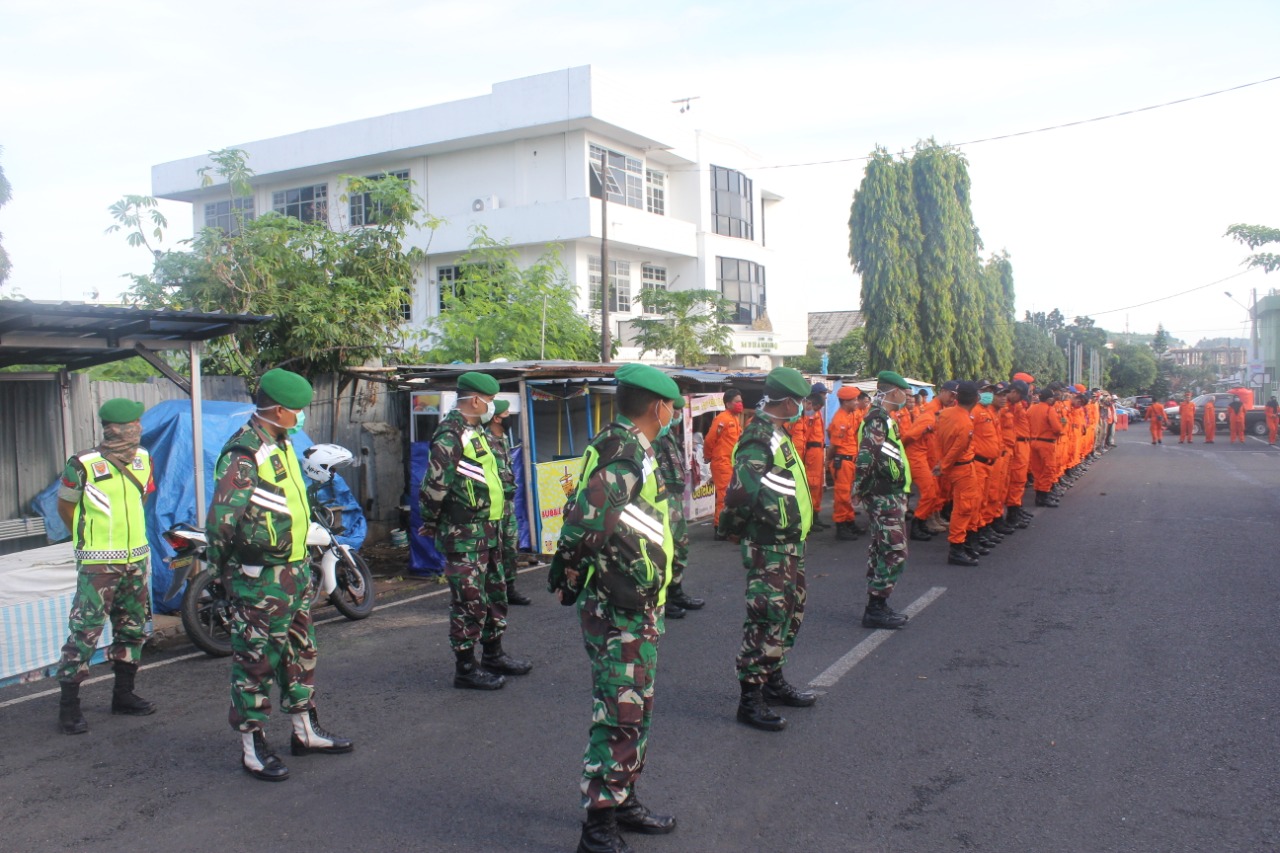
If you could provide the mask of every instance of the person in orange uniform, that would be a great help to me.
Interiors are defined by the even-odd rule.
[[[819,519],[826,477],[825,422],[825,410],[828,388],[820,382],[813,385],[811,394],[805,399],[803,414],[792,430],[793,443],[801,455],[807,475],[813,510],[812,529],[819,530],[829,529],[829,525]]]
[[[988,530],[998,536],[1006,537],[1016,532],[1016,528],[1006,522],[1006,497],[1008,490],[1010,471],[1016,449],[1016,434],[1011,417],[1008,413],[1010,408],[1009,399],[1012,389],[1011,383],[1001,382],[996,385],[992,405],[996,419],[997,433],[1000,437],[1001,451],[988,483],[984,507],[984,516]]]
[[[1167,425],[1167,419],[1165,413],[1163,404],[1154,400],[1147,408],[1146,413],[1150,428],[1152,444],[1162,444],[1162,437]]]
[[[987,516],[987,499],[991,480],[998,475],[997,469],[1002,449],[1002,444],[998,428],[998,415],[994,406],[995,383],[986,382],[979,385],[979,403],[972,408],[974,464],[973,469],[978,485],[979,504],[971,523],[970,532],[975,533],[980,544],[989,548],[1002,541],[998,536],[993,535],[987,526],[990,520]]]
[[[1277,440],[1277,434],[1280,429],[1280,403],[1274,395],[1268,401],[1265,407],[1265,414],[1268,431],[1268,440],[1270,446],[1276,446]]]
[[[1005,497],[1006,513],[1006,524],[1018,528],[1027,528],[1031,519],[1031,515],[1022,508],[1030,462],[1032,441],[1028,416],[1030,392],[1028,382],[1016,378],[1010,385],[1007,404],[1002,413],[1002,428],[1012,435],[1015,443],[1009,467],[1008,486]]]
[[[858,399],[861,395],[860,390],[851,385],[842,385],[837,391],[839,407],[832,417],[828,430],[830,442],[827,448],[828,463],[834,471],[833,504],[833,519],[837,540],[850,541],[858,538],[859,532],[855,522],[855,510],[852,499],[858,448],[858,434],[863,418]]]
[[[1055,453],[1058,440],[1067,423],[1058,411],[1054,400],[1055,392],[1050,388],[1044,388],[1039,395],[1039,402],[1029,408],[1028,415],[1028,425],[1031,442],[1030,466],[1034,480],[1035,506],[1057,507],[1059,502],[1050,495],[1053,486],[1056,467]]]
[[[933,473],[949,484],[953,506],[948,532],[948,564],[973,566],[978,564],[978,557],[990,552],[978,543],[970,530],[974,523],[981,499],[977,477],[973,470],[975,462],[973,410],[979,399],[977,384],[968,380],[957,383],[956,404],[944,410],[938,419],[937,435],[940,460]]]
[[[703,459],[710,464],[715,491],[715,518],[717,522],[724,508],[725,495],[732,478],[733,468],[733,452],[742,433],[742,421],[743,405],[740,391],[731,388],[724,392],[724,410],[715,417],[704,439]],[[718,532],[715,539],[724,539]]]
[[[943,504],[937,482],[932,472],[928,453],[936,422],[936,408],[925,413],[923,405],[908,403],[910,414],[899,421],[901,439],[905,447],[913,481],[918,490],[918,499],[910,524],[910,539],[918,541],[930,541],[933,533],[927,528],[927,520],[935,513],[941,510]]]
[[[1180,433],[1179,443],[1191,444],[1194,430],[1195,407],[1190,390],[1184,393],[1183,400],[1178,404]]]
[[[1238,396],[1227,406],[1227,413],[1229,429],[1229,443],[1245,443],[1245,412],[1242,400]]]
[[[1214,443],[1217,422],[1214,403],[1214,399],[1211,395],[1205,402],[1203,410],[1203,428],[1205,436],[1205,443]],[[1148,413],[1151,407],[1148,407]]]

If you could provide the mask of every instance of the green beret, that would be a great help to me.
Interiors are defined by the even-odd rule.
[[[280,368],[275,368],[264,373],[260,380],[259,389],[277,404],[289,409],[300,410],[309,405],[313,398],[313,387],[302,375]]]
[[[99,416],[102,423],[130,423],[139,420],[145,408],[144,404],[123,398],[114,398],[104,403],[99,410]]]
[[[811,386],[797,369],[785,367],[778,367],[770,371],[765,380],[765,393],[773,399],[785,397],[803,398],[808,396],[811,392]]]
[[[506,399],[499,399],[495,401],[495,416],[504,414],[510,409],[510,401]]]
[[[462,374],[458,379],[457,386],[459,393],[469,391],[489,396],[497,395],[500,390],[497,380],[487,374],[472,371]]]
[[[910,385],[899,373],[892,371],[887,370],[877,373],[877,379],[879,383],[888,383],[905,390],[910,390]]]
[[[686,404],[685,398],[682,393],[679,397],[675,398],[674,403],[674,408],[677,410],[683,409]]]
[[[649,365],[639,364],[625,364],[617,369],[615,375],[618,383],[644,389],[673,402],[683,398],[679,388],[673,379],[662,371]]]

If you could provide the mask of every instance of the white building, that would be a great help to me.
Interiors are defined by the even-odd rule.
[[[667,99],[637,97],[584,66],[496,84],[491,94],[234,146],[247,151],[253,172],[253,211],[275,210],[304,218],[325,217],[334,228],[358,227],[364,220],[364,199],[358,195],[339,203],[346,190],[340,175],[399,174],[412,181],[428,212],[448,221],[443,228],[410,236],[410,243],[429,252],[424,276],[417,286],[409,318],[411,326],[424,328],[440,310],[440,292],[453,280],[475,224],[519,248],[526,263],[540,256],[549,242],[562,245],[562,260],[579,293],[580,310],[599,316],[601,241],[601,183],[591,165],[607,158],[609,175],[609,266],[614,277],[609,317],[621,360],[633,359],[627,318],[641,315],[638,296],[644,287],[717,290],[738,308],[729,366],[771,368],[786,356],[805,353],[806,315],[802,299],[767,299],[768,292],[798,294],[768,237],[767,225],[782,205],[752,170],[759,160],[744,147],[682,125],[686,119]],[[211,163],[205,155],[153,166],[153,195],[192,203],[195,230],[231,220],[225,185],[202,188],[197,170]]]

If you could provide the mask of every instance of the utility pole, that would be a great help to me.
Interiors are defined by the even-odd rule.
[[[611,341],[609,311],[610,281],[608,251],[608,189],[606,175],[608,164],[603,162],[601,171],[602,205],[601,272],[601,362],[606,364],[610,362],[611,350]]]

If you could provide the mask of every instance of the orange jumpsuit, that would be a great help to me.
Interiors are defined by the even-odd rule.
[[[806,470],[814,515],[821,511],[822,498],[825,484],[825,451],[823,414],[820,410],[803,414],[792,431],[792,440],[803,461]]]
[[[1214,443],[1214,439],[1217,423],[1214,403],[1210,399],[1204,404],[1203,417],[1203,425],[1205,437],[1205,443]]]
[[[943,503],[938,483],[932,472],[932,467],[929,463],[928,450],[935,431],[936,417],[932,411],[925,415],[920,415],[914,418],[909,425],[904,426],[900,435],[906,450],[913,482],[919,490],[919,498],[915,511],[915,516],[923,521],[942,509]]]
[[[1021,507],[1025,493],[1027,476],[1030,465],[1032,442],[1028,414],[1029,408],[1025,402],[1008,403],[1001,415],[1007,415],[1011,423],[1008,428],[1015,438],[1015,445],[1009,469],[1008,484],[1005,500],[1006,506]]]
[[[980,502],[971,530],[976,530],[990,521],[986,516],[990,481],[997,473],[996,469],[1002,449],[997,422],[997,414],[993,406],[977,403],[972,410],[973,432],[972,446],[975,454],[973,466],[978,485]]]
[[[733,471],[733,452],[742,432],[739,416],[728,411],[722,411],[715,417],[704,439],[704,459],[710,463],[715,490],[715,519],[717,524],[723,508],[725,496],[731,480]]]
[[[1154,402],[1147,408],[1147,419],[1149,423],[1152,443],[1162,443],[1162,438],[1166,425],[1167,421],[1162,404]]]
[[[1195,405],[1192,401],[1183,401],[1179,406],[1179,416],[1180,436],[1179,443],[1192,443],[1192,439],[1194,427]]]
[[[1071,435],[1069,420],[1070,402],[1059,400],[1054,403],[1055,410],[1064,428],[1056,440],[1054,456],[1055,467],[1053,475],[1055,485],[1062,476],[1069,464],[1068,457],[1068,447]]]
[[[939,462],[940,474],[950,486],[952,501],[952,510],[947,540],[954,545],[964,544],[968,531],[976,529],[976,522],[981,500],[978,479],[972,468],[976,465],[973,445],[974,423],[970,411],[958,405],[945,409],[938,420],[937,433],[940,458]]]
[[[1028,414],[1028,426],[1031,439],[1031,451],[1030,466],[1034,480],[1034,491],[1039,492],[1047,492],[1051,490],[1055,482],[1056,461],[1055,456],[1057,442],[1064,429],[1060,416],[1053,403],[1039,402],[1030,407]]]
[[[852,499],[858,448],[858,434],[863,418],[862,410],[856,409],[850,411],[842,407],[833,414],[828,430],[833,456],[834,481],[833,500],[833,520],[836,524],[853,522],[856,515]]]
[[[1270,445],[1275,445],[1277,442],[1277,434],[1280,429],[1280,407],[1272,406],[1269,402],[1265,409],[1266,415],[1266,422],[1269,436],[1268,440]]]
[[[1229,441],[1232,443],[1238,442],[1245,443],[1245,411],[1242,403],[1240,406],[1230,405],[1227,408],[1227,412],[1229,428]]]

